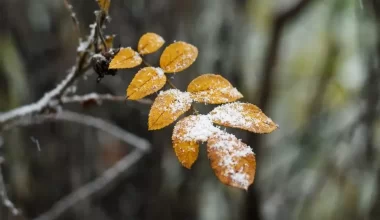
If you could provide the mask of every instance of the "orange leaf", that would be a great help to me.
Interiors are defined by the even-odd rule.
[[[248,103],[235,102],[233,103],[225,104],[217,107],[212,110],[209,114],[213,122],[220,125],[247,130],[252,132],[259,133],[269,133],[273,131],[278,128],[278,125],[275,123],[268,117],[256,106],[252,104]]]
[[[249,186],[253,183],[255,174],[256,167],[256,163],[255,156],[250,147],[245,144],[235,137],[234,135],[224,132],[222,133],[218,133],[213,136],[208,140],[207,145],[208,156],[211,162],[211,166],[217,176],[221,182],[230,186],[241,188],[247,190]]]
[[[215,127],[212,122],[208,115],[191,115],[184,118],[177,122],[173,130],[172,139],[174,141],[179,141],[184,142],[191,141],[204,142],[208,140],[209,136],[221,131],[221,130]]]
[[[177,156],[182,165],[189,169],[198,157],[199,146],[196,142],[202,141],[202,142],[206,141],[212,135],[218,132],[222,131],[215,127],[210,119],[208,115],[192,115],[187,117],[186,117],[177,122],[173,130],[172,138],[173,144],[174,149]]]
[[[192,101],[190,94],[186,92],[182,92],[176,89],[169,89],[171,90],[161,91],[160,93],[156,98],[150,110],[148,121],[148,130],[155,130],[160,129],[167,126],[173,122],[181,115],[190,109]]]
[[[133,100],[138,100],[159,90],[165,85],[167,79],[162,69],[161,68],[147,67],[146,67],[140,70],[139,70],[133,79],[128,87],[127,91],[127,95],[128,99]]]
[[[132,68],[137,66],[141,64],[142,60],[138,53],[129,47],[127,48],[121,48],[120,50],[112,60],[110,63],[109,68],[110,69],[115,69]]]
[[[196,59],[198,55],[198,49],[194,46],[185,42],[179,41],[174,43],[173,43],[166,47],[162,54],[160,58],[160,65],[163,70],[168,73],[172,73],[179,72],[189,67]]]
[[[108,14],[111,1],[112,0],[96,0],[101,10],[105,12],[107,14]]]
[[[199,144],[196,142],[173,142],[173,147],[175,152],[178,159],[184,167],[190,169],[191,167],[198,157],[199,151]]]
[[[146,33],[139,39],[138,46],[138,52],[143,55],[152,53],[158,50],[164,43],[165,42],[163,38],[160,36],[154,33]]]
[[[214,104],[219,104],[236,101],[238,99],[242,98],[243,96],[237,89],[232,86],[228,80],[219,75],[213,74],[204,74],[194,79],[188,86],[187,91],[191,93],[194,101],[205,103]]]

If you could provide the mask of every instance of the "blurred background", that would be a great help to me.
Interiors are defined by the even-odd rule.
[[[257,170],[254,184],[246,191],[226,186],[219,182],[210,166],[204,145],[200,151],[200,156],[191,170],[184,169],[176,158],[171,145],[172,125],[162,130],[151,132],[147,130],[148,105],[107,102],[100,106],[85,108],[77,104],[66,106],[70,110],[103,118],[140,137],[147,139],[152,145],[152,150],[126,172],[121,179],[101,193],[75,204],[56,219],[135,220],[167,219],[198,220],[215,220],[360,219],[380,219],[380,144],[380,34],[380,2],[375,0],[192,0],[112,0],[110,10],[111,21],[105,30],[105,34],[116,34],[115,45],[136,47],[139,37],[146,32],[154,32],[160,35],[169,43],[181,39],[198,47],[200,55],[190,69],[175,75],[173,81],[183,91],[192,79],[203,73],[220,73],[244,94],[243,101],[251,102],[259,107],[281,127],[268,135],[253,134],[231,129],[234,134],[252,147],[257,157]],[[14,216],[2,205],[0,209],[0,219],[32,219],[49,210],[57,201],[100,175],[133,149],[118,139],[96,129],[68,122],[51,122],[15,129],[1,133],[4,179],[9,197],[23,212],[23,218]],[[46,92],[55,87],[75,63],[78,37],[69,13],[62,0],[0,0],[0,113],[36,101]],[[95,73],[81,80],[77,87],[77,95],[93,92],[123,95],[137,69],[121,71],[115,77],[107,76],[97,85]],[[71,2],[79,20],[82,37],[89,33],[89,26],[94,20],[94,11],[99,8],[94,0],[76,0]],[[157,63],[162,50],[146,58],[153,64]],[[198,106],[205,113],[214,106]],[[37,139],[41,149],[36,148]]]

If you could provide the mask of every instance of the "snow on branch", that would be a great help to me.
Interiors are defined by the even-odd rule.
[[[109,101],[122,102],[126,101],[126,100],[125,96],[117,96],[109,94],[105,94],[89,93],[90,94],[82,95],[66,96],[61,98],[61,100],[63,104],[72,103],[84,103],[90,101],[94,101],[100,104],[104,101]],[[146,105],[152,104],[152,101],[148,99],[141,99],[135,101],[142,104],[148,104]]]

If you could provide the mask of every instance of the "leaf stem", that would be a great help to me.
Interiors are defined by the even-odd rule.
[[[167,86],[168,84],[171,88],[175,89],[178,89],[170,80],[168,76],[167,78]],[[198,115],[199,113],[199,112],[192,103],[191,107],[193,111],[194,114]],[[141,56],[142,60],[144,64],[145,65],[149,67],[152,67],[152,65],[148,62]]]

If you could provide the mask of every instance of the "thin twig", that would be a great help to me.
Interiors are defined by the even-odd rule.
[[[86,42],[82,43],[85,44],[87,41],[86,48],[83,49],[83,53],[79,57],[78,61],[75,67],[72,68],[64,80],[53,89],[45,94],[41,99],[34,103],[27,105],[22,106],[4,113],[0,114],[0,131],[9,123],[15,120],[17,120],[23,117],[29,117],[34,114],[38,114],[42,113],[46,109],[55,109],[59,106],[61,97],[62,97],[67,89],[75,83],[77,79],[85,73],[90,67],[88,61],[89,52],[87,51],[91,45],[89,42],[93,41],[94,36],[92,31]]]
[[[79,21],[77,17],[75,11],[74,13],[73,6],[67,1],[69,0],[63,0],[65,6],[69,12],[73,22],[76,33],[77,31],[78,37],[80,40],[81,38],[81,33],[79,25]]]
[[[133,134],[128,132],[121,128],[103,119],[88,115],[78,113],[65,110],[59,111],[61,112],[51,114],[35,115],[29,118],[23,118],[13,123],[7,125],[3,130],[9,130],[17,126],[28,126],[36,124],[40,124],[49,121],[67,121],[81,124],[98,129],[116,137],[122,140],[128,144],[133,146],[143,151],[150,151],[150,145],[148,141]]]
[[[88,101],[95,101],[99,104],[100,104],[104,101],[124,102],[126,98],[124,97],[126,96],[117,96],[109,94],[105,94],[89,93],[90,94],[82,95],[76,95],[68,97],[62,97],[61,101],[62,101],[63,104],[72,103],[84,103]],[[148,99],[141,99],[135,101],[141,104],[145,104],[147,105],[152,104],[152,101]]]
[[[40,145],[39,140],[32,136],[30,138],[33,143],[35,143],[38,150],[39,151],[41,151],[41,149]]]
[[[168,78],[167,82],[169,86],[170,84],[170,87],[174,89],[178,89]]]
[[[97,38],[95,38],[96,40],[94,43],[96,44],[95,49],[96,47],[96,53],[100,52],[97,39],[98,38],[100,39],[105,51],[108,51],[107,45],[105,39],[103,35],[102,28],[104,22],[106,17],[106,15],[104,11],[95,11],[96,19],[96,34]]]
[[[2,169],[0,165],[0,197],[4,206],[8,208],[14,216],[17,216],[21,214],[21,211],[15,207],[15,206],[10,200],[8,197],[5,186],[4,181],[3,175],[2,173]]]
[[[34,219],[35,220],[52,220],[56,219],[66,212],[69,209],[74,206],[79,202],[86,199],[89,199],[101,194],[109,189],[118,182],[125,176],[127,170],[133,165],[140,160],[143,154],[140,150],[134,150],[133,152],[125,156],[112,167],[107,170],[99,177],[93,181],[81,187],[68,195],[64,197],[53,205],[51,209]]]

